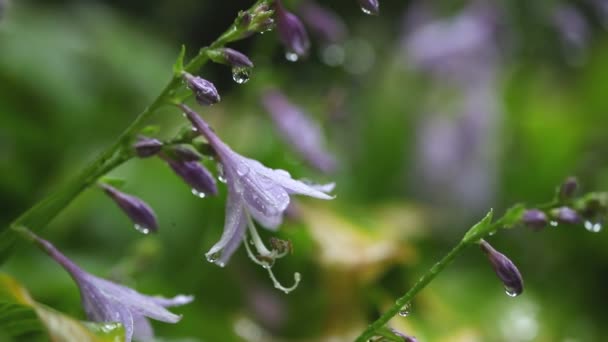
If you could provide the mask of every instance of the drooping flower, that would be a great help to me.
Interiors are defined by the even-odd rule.
[[[337,14],[326,8],[321,6],[312,0],[306,0],[298,7],[298,12],[304,22],[311,30],[315,34],[326,43],[336,43],[341,41],[347,36],[347,28],[343,21]]]
[[[380,5],[378,0],[359,0],[359,4],[362,10],[365,14],[372,15],[378,15],[379,13],[379,9]]]
[[[581,218],[577,212],[574,209],[564,206],[559,208],[553,209],[551,213],[559,222],[569,224],[577,224],[582,222]]]
[[[260,224],[266,228],[275,230],[281,223],[284,213],[290,202],[290,195],[297,194],[328,200],[334,198],[326,193],[333,189],[333,184],[321,186],[312,185],[293,179],[287,171],[279,169],[270,169],[259,162],[239,155],[223,142],[219,138],[202,118],[195,112],[185,105],[180,106],[197,131],[204,136],[215,151],[223,168],[223,173],[228,186],[228,195],[224,231],[220,240],[206,254],[209,260],[221,266],[225,265],[230,257],[242,242],[251,217]]]
[[[196,99],[199,104],[203,106],[208,106],[217,103],[221,100],[220,96],[214,84],[209,81],[197,76],[194,76],[186,72],[182,75],[189,89],[193,91]]]
[[[481,249],[486,255],[491,263],[496,274],[503,284],[508,295],[513,297],[522,293],[524,288],[522,276],[518,269],[515,265],[508,257],[494,249],[489,243],[484,240],[481,240],[480,245]]]
[[[291,61],[296,61],[299,57],[303,57],[307,56],[310,45],[310,41],[304,25],[297,16],[285,9],[281,0],[276,0],[275,5],[277,28],[279,35],[281,41],[287,51],[287,58]]]
[[[193,296],[179,295],[171,298],[143,295],[132,289],[92,275],[84,271],[59,251],[49,242],[38,237],[31,233],[32,237],[41,248],[67,271],[76,283],[80,291],[82,304],[88,319],[97,322],[119,322],[125,327],[125,340],[129,342],[134,338],[142,341],[152,340],[154,334],[148,318],[168,323],[176,323],[181,319],[180,315],[173,314],[165,308],[169,307],[178,306],[190,303],[194,298]]]
[[[165,160],[172,170],[186,183],[192,187],[192,193],[199,197],[204,197],[208,195],[217,195],[218,190],[215,179],[209,170],[200,163],[191,150],[192,154],[185,152],[187,149],[178,149],[173,151],[174,156],[169,156],[165,154],[161,154],[161,158]]]
[[[136,155],[141,158],[145,158],[153,156],[160,152],[162,150],[163,144],[162,142],[156,139],[152,138],[142,137],[133,145]]]
[[[537,209],[530,209],[525,211],[522,217],[522,221],[525,225],[534,229],[541,229],[545,227],[548,223],[548,219],[546,214],[542,211]]]
[[[262,102],[265,108],[272,118],[274,122],[284,139],[293,146],[296,151],[309,163],[314,167],[323,172],[330,172],[334,170],[336,166],[336,159],[323,147],[324,139],[320,127],[314,122],[306,114],[289,102],[289,101],[283,94],[276,90],[270,90],[263,95]]]
[[[210,59],[217,63],[225,64],[237,68],[251,68],[254,66],[252,61],[244,54],[236,50],[229,48],[222,48],[220,49],[209,50],[207,53]]]
[[[142,200],[134,196],[126,194],[107,184],[100,184],[100,186],[108,196],[110,196],[114,201],[129,217],[133,222],[137,230],[145,234],[149,233],[150,231],[155,232],[158,230],[158,226],[156,216],[152,208]]]

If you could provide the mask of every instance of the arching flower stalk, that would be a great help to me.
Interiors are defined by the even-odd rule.
[[[276,244],[270,250],[265,246],[258,234],[253,219],[267,229],[276,230],[282,222],[284,213],[290,202],[290,195],[298,194],[326,200],[334,198],[326,193],[333,190],[334,184],[318,185],[312,185],[293,179],[287,171],[279,169],[271,169],[263,165],[258,161],[244,157],[235,152],[219,138],[202,118],[185,104],[179,105],[196,130],[204,137],[215,151],[222,167],[228,190],[224,231],[220,239],[206,254],[207,260],[223,267],[248,234],[258,255],[255,255],[248,244],[245,244],[249,255],[252,260],[267,269],[276,287],[286,293],[294,289],[300,278],[299,273],[295,274],[296,284],[288,288],[281,285],[276,279],[271,270],[275,260],[285,256],[288,248],[280,248],[281,244]]]

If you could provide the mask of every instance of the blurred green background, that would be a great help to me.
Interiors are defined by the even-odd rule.
[[[515,202],[536,203],[547,201],[565,176],[577,175],[584,190],[605,190],[608,186],[608,99],[608,11],[602,14],[594,1],[560,2],[503,1],[491,5],[491,35],[471,54],[442,57],[440,66],[454,62],[455,72],[416,62],[416,33],[431,20],[453,20],[472,13],[468,2],[429,2],[433,19],[419,3],[381,0],[381,17],[363,16],[355,0],[337,0],[323,4],[343,18],[349,33],[343,42],[327,47],[314,37],[310,57],[295,64],[285,60],[275,32],[258,35],[231,46],[248,54],[256,65],[249,82],[241,86],[233,82],[228,67],[207,64],[199,74],[216,84],[223,102],[199,111],[236,151],[272,167],[288,169],[294,176],[321,182],[337,181],[336,201],[301,200],[301,221],[286,221],[277,236],[293,241],[295,253],[277,263],[276,274],[288,284],[295,270],[304,276],[299,288],[288,296],[274,289],[265,271],[249,261],[241,247],[225,269],[206,262],[203,254],[218,240],[223,226],[225,185],[217,198],[197,199],[160,159],[132,160],[110,174],[127,180],[123,190],[141,197],[155,208],[161,227],[158,235],[143,236],[98,188],[86,190],[40,234],[91,273],[128,284],[143,293],[169,295],[192,293],[196,302],[173,310],[185,316],[178,325],[153,324],[161,341],[350,341],[458,241],[467,228],[493,207],[499,214]],[[166,84],[181,44],[186,43],[189,57],[228,27],[238,11],[251,5],[254,1],[8,1],[0,19],[0,219],[3,226],[72,177],[114,139]],[[527,285],[523,296],[508,298],[480,250],[470,249],[415,299],[409,317],[396,317],[390,325],[423,341],[603,341],[608,338],[605,287],[608,271],[608,233],[590,233],[580,226],[561,226],[536,232],[520,229],[497,234],[488,241],[518,264]],[[322,124],[330,148],[341,163],[337,173],[324,175],[307,166],[280,137],[259,101],[266,88],[275,86]],[[83,320],[77,289],[67,274],[38,250],[24,244],[2,268],[25,285],[38,301]],[[163,125],[159,137],[170,137],[187,122],[173,109],[156,112],[151,123]],[[561,24],[554,11],[566,7],[576,12],[584,24]],[[440,48],[463,38],[462,46],[475,45],[457,34],[424,43]],[[470,32],[449,24],[439,33]],[[295,13],[302,0],[285,2]]]

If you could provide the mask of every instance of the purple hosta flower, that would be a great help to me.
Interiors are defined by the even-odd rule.
[[[155,232],[158,230],[158,226],[156,216],[154,212],[150,206],[142,200],[134,196],[126,194],[107,184],[101,184],[100,186],[129,217],[133,222],[137,230],[145,234],[151,232]]]
[[[326,43],[336,43],[341,41],[347,36],[347,30],[346,26],[340,17],[332,11],[326,8],[321,6],[312,0],[306,0],[300,6],[298,12],[305,23],[311,30],[315,34]]]
[[[561,207],[559,208],[553,209],[551,213],[554,218],[558,221],[562,223],[571,224],[577,224],[581,223],[581,219],[578,213],[574,209],[567,207]]]
[[[270,169],[259,162],[239,155],[223,142],[219,138],[202,118],[195,112],[185,105],[180,105],[187,117],[199,133],[203,135],[216,152],[219,161],[223,168],[223,175],[227,183],[228,191],[224,232],[219,242],[214,245],[206,254],[208,260],[220,266],[224,266],[248,233],[257,251],[257,256],[252,253],[249,244],[245,243],[249,256],[257,263],[267,269],[276,287],[286,292],[293,290],[299,281],[299,274],[295,273],[296,283],[292,288],[286,288],[279,284],[271,271],[274,260],[285,256],[288,252],[275,249],[270,250],[265,247],[254,226],[252,218],[264,227],[274,230],[282,223],[284,213],[290,202],[290,195],[297,194],[328,200],[334,198],[326,193],[333,189],[333,184],[321,186],[310,185],[292,178],[288,172],[280,169]]]
[[[208,195],[217,195],[218,190],[215,179],[209,170],[202,165],[199,161],[195,160],[173,159],[164,155],[162,157],[176,174],[189,185],[192,187],[192,193],[197,196],[202,198]]]
[[[173,146],[169,149],[167,151],[173,159],[181,161],[198,161],[201,159],[201,155],[191,149],[184,146],[176,145],[178,146]]]
[[[525,225],[534,229],[542,229],[547,225],[548,221],[547,215],[543,211],[536,209],[525,210],[521,220]]]
[[[138,340],[153,340],[153,331],[148,318],[168,323],[177,323],[182,317],[168,311],[165,307],[179,306],[189,303],[193,300],[193,296],[179,295],[172,298],[167,298],[156,296],[149,296],[141,294],[132,289],[92,275],[84,271],[54,247],[51,243],[32,234],[35,241],[58,263],[69,273],[76,283],[80,291],[82,304],[88,319],[97,322],[119,322],[125,327],[125,337],[127,342],[134,338]]]
[[[141,158],[145,158],[153,156],[157,154],[162,150],[163,144],[162,142],[156,139],[144,137],[140,137],[133,147],[137,156]]]
[[[379,0],[358,0],[362,11],[366,14],[371,15],[378,15],[379,13],[379,9],[380,5],[379,4]]]
[[[396,329],[391,328],[389,329],[393,332],[392,333],[399,337],[403,339],[404,342],[418,342],[418,341],[415,337],[406,335],[396,330]]]
[[[507,295],[513,297],[523,293],[523,279],[520,272],[510,259],[503,254],[495,250],[489,243],[482,239],[479,245],[488,258],[499,279],[501,280],[505,288]]]
[[[194,92],[197,102],[201,105],[205,106],[212,105],[220,101],[220,96],[214,84],[200,77],[191,75],[185,71],[182,75],[187,84],[188,88]]]
[[[292,145],[297,152],[309,163],[322,172],[330,172],[334,170],[336,166],[335,158],[323,147],[324,139],[320,127],[298,108],[291,104],[283,94],[276,90],[270,90],[265,93],[262,99],[262,103],[267,111],[271,116],[275,124],[285,140]]]
[[[252,61],[248,57],[242,53],[236,50],[229,48],[222,48],[218,49],[206,51],[208,55],[214,62],[228,65],[232,67],[251,68],[254,66]]]
[[[561,39],[563,46],[563,51],[572,63],[580,63],[584,57],[586,48],[590,34],[590,29],[583,15],[574,7],[566,5],[560,5],[555,8],[552,13],[552,21]]]
[[[575,194],[578,188],[578,180],[574,177],[568,177],[562,184],[559,191],[559,196],[561,200],[567,200],[573,197]]]
[[[279,37],[286,50],[286,58],[290,61],[297,61],[298,58],[307,56],[310,45],[310,41],[304,26],[298,17],[292,13],[287,11],[283,5],[281,0],[276,0],[275,3],[276,18]]]

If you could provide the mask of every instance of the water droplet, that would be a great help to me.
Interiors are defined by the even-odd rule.
[[[219,164],[218,162],[217,166],[218,176],[218,180],[223,183],[226,183],[227,181],[224,174],[224,170],[222,164]]]
[[[250,78],[250,68],[238,67],[234,67],[236,68],[232,68],[232,76],[234,81],[238,84],[243,84],[247,82]]]
[[[511,288],[507,287],[505,287],[505,293],[510,297],[515,297],[519,295],[521,293],[519,293],[515,290]]]
[[[410,315],[411,311],[411,305],[409,302],[403,306],[399,312],[399,315],[402,317],[406,317]]]
[[[558,222],[554,220],[552,220],[551,222],[550,220],[550,224],[552,227],[556,227],[558,226]]]
[[[293,62],[294,62],[298,61],[299,57],[296,53],[292,52],[286,52],[285,55],[285,57],[288,61]]]
[[[364,14],[369,15],[373,15],[373,13],[367,8],[363,6],[362,5],[361,9]]]
[[[248,174],[250,170],[250,168],[246,165],[242,164],[237,167],[237,174],[241,177],[242,177]]]
[[[150,233],[150,229],[146,227],[142,226],[138,224],[135,224],[134,227],[137,231],[143,234],[148,234]]]
[[[601,231],[602,229],[603,228],[601,223],[597,222],[596,223],[589,221],[585,221],[584,224],[585,229],[589,231],[590,232],[597,233]]]
[[[199,191],[193,188],[191,191],[194,196],[195,194],[195,196],[200,198],[204,198],[208,195],[205,192]]]
[[[221,252],[214,252],[216,253],[206,254],[205,256],[207,261],[211,263],[215,263],[220,257],[221,256]]]

